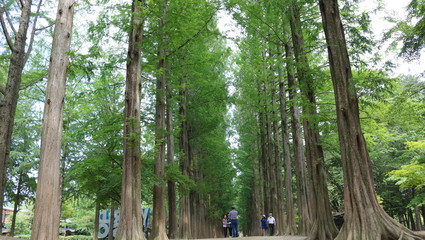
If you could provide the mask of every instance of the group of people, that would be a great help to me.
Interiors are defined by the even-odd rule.
[[[232,207],[231,211],[223,216],[223,229],[224,237],[226,238],[228,234],[231,237],[237,237],[239,236],[238,229],[238,213],[235,209],[235,207]]]
[[[267,235],[266,234],[267,229],[269,229],[269,233],[271,237],[272,236],[274,235],[274,231],[275,219],[272,215],[272,213],[269,213],[269,217],[267,219],[265,215],[263,215],[260,221],[261,221],[261,227],[263,232],[263,236]]]
[[[223,216],[223,221],[222,219],[223,227],[223,233],[225,238],[228,236],[233,237],[237,237],[239,236],[238,229],[238,213],[235,209],[235,207],[232,207],[231,211]],[[266,231],[269,230],[270,237],[274,235],[274,229],[275,221],[276,221],[272,214],[273,213],[269,213],[269,217],[267,219],[265,215],[263,215],[260,221],[261,223],[261,227],[263,232],[263,236],[267,235],[266,234]]]

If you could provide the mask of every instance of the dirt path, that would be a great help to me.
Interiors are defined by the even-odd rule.
[[[242,237],[234,238],[236,240],[279,240],[304,240],[307,238],[304,236],[272,236],[274,237],[266,236],[265,237],[259,236],[253,236],[251,237]],[[23,239],[14,238],[10,237],[0,236],[0,240],[21,240]],[[208,239],[200,239],[203,240],[222,240],[227,239],[225,240],[230,240],[233,238],[210,238]]]
[[[238,240],[304,240],[307,238],[304,236],[250,236],[252,237],[247,237],[229,238],[218,238],[200,239],[203,240],[222,240],[226,239],[231,240],[233,239]]]

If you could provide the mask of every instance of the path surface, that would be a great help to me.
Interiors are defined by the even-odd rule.
[[[223,240],[225,239],[230,240],[234,239],[235,240],[304,240],[308,238],[305,236],[250,236],[252,237],[247,237],[229,238],[217,238],[199,239],[202,240]]]
[[[233,238],[236,240],[304,240],[307,238],[304,236],[263,236],[254,236],[250,237],[243,237]],[[0,236],[0,240],[22,240],[20,239],[10,237]],[[209,238],[207,239],[199,239],[202,240],[232,240],[232,238]]]

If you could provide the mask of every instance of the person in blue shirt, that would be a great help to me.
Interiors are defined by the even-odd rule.
[[[261,221],[261,226],[263,234],[264,237],[266,235],[267,227],[267,220],[265,215],[263,215],[260,221]]]

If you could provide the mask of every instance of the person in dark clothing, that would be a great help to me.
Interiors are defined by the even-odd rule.
[[[263,215],[260,221],[261,221],[261,226],[263,234],[264,237],[266,234],[266,230],[268,229],[267,226],[267,220],[265,215]]]
[[[268,216],[267,221],[269,229],[270,236],[273,236],[274,235],[274,231],[275,219],[272,215],[272,213],[269,213],[269,218]]]

